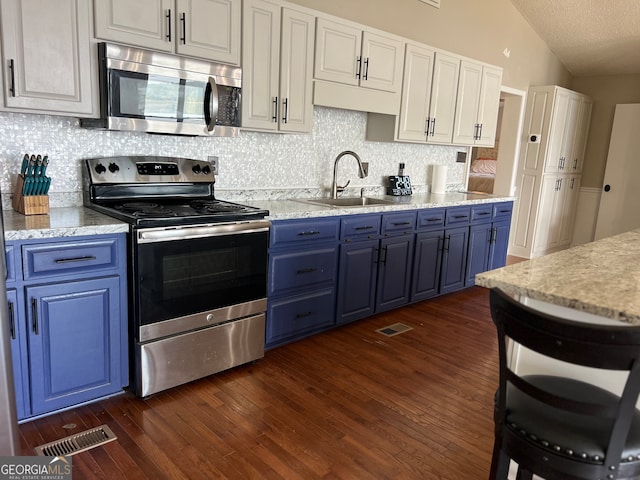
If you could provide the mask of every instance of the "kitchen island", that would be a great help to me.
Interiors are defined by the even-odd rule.
[[[571,318],[591,317],[595,316],[640,326],[640,229],[638,229],[513,265],[482,273],[476,276],[476,285],[492,288],[497,287],[510,294],[540,302],[570,309],[575,312]],[[589,315],[580,316],[581,312]]]

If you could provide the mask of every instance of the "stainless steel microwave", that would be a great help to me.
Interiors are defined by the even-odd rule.
[[[81,119],[80,125],[87,128],[99,128],[167,134],[199,136],[237,136],[239,132],[241,105],[241,84],[242,76],[240,68],[222,64],[217,64],[174,55],[107,43],[99,43],[98,50],[100,85],[100,105],[101,115],[99,119]]]

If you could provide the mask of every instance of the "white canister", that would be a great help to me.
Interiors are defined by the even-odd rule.
[[[436,194],[442,194],[446,193],[447,165],[433,165],[432,174],[431,193]]]

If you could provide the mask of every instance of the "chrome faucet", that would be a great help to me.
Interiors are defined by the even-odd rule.
[[[338,163],[341,158],[346,155],[350,155],[354,157],[357,161],[358,165],[358,174],[359,178],[365,178],[368,174],[368,163],[366,162],[363,163],[360,158],[355,152],[351,151],[342,151],[336,158],[334,162],[333,174],[332,191],[332,198],[337,199],[338,194],[343,192],[349,184],[350,180],[343,186],[337,186],[337,171]]]

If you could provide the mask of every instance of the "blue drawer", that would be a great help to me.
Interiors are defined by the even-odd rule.
[[[336,217],[320,218],[286,221],[278,222],[280,221],[273,222],[270,233],[270,241],[272,249],[286,246],[291,247],[302,247],[319,243],[337,241],[339,232],[339,219]]]
[[[421,230],[434,227],[440,227],[444,226],[445,220],[445,209],[424,209],[417,212],[417,228]]]
[[[346,241],[361,239],[361,240],[377,237],[380,233],[380,228],[382,220],[382,216],[379,214],[365,215],[356,215],[346,216],[341,219],[341,231],[340,236],[341,240]]]
[[[412,211],[384,214],[382,216],[382,223],[381,230],[383,235],[400,234],[408,233],[415,230],[416,224],[417,212],[414,210]]]
[[[306,288],[326,283],[334,284],[336,280],[337,262],[337,246],[320,249],[315,249],[311,251],[298,251],[290,253],[272,254],[269,261],[269,295],[274,295]]]
[[[291,297],[278,301],[270,302],[267,313],[266,338],[267,347],[281,342],[303,336],[317,330],[323,329],[334,324],[335,292],[333,288],[329,288],[305,295]]]
[[[85,273],[94,273],[98,271],[118,268],[117,237],[104,239],[27,245],[22,245],[23,272],[25,280],[62,275],[76,275]]]
[[[467,207],[454,207],[446,209],[445,226],[457,225],[461,225],[468,224],[470,220],[470,207],[466,206]]]
[[[504,203],[493,204],[493,219],[505,219],[510,217],[512,213],[513,207],[513,202],[502,202]]]
[[[493,204],[482,204],[480,205],[475,205],[471,206],[471,215],[470,219],[471,223],[483,223],[490,222],[492,218],[493,212]]]

